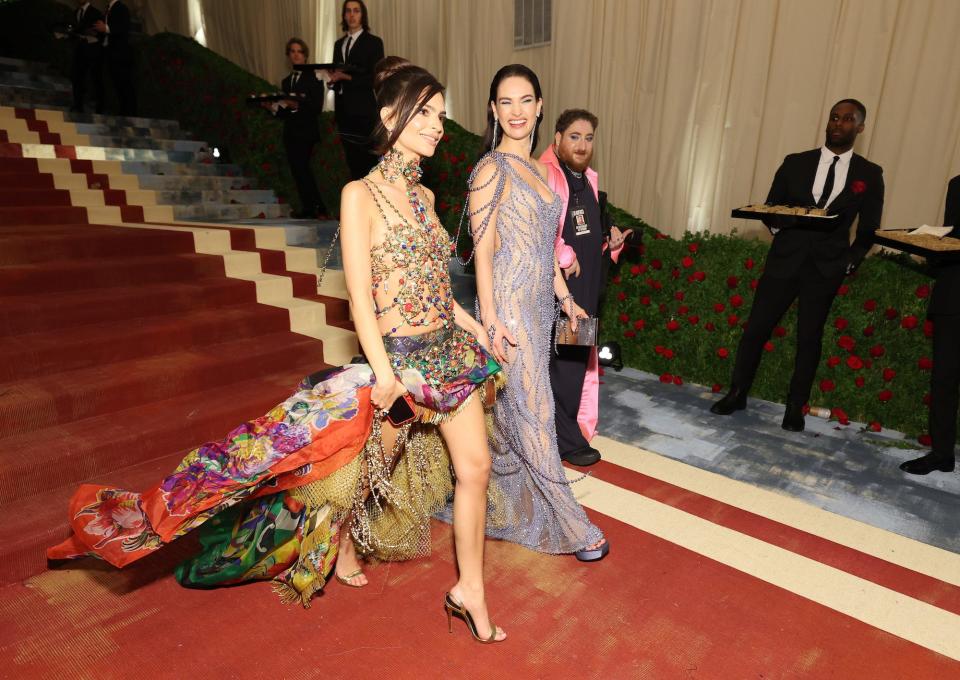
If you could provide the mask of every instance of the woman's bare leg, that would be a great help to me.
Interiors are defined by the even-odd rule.
[[[440,426],[440,430],[449,451],[456,475],[456,484],[453,505],[453,524],[456,555],[460,578],[450,591],[451,595],[468,609],[477,626],[479,635],[484,638],[489,637],[492,630],[485,600],[483,574],[483,557],[488,483],[490,475],[491,459],[487,444],[487,434],[481,401],[475,397],[456,417]],[[503,640],[507,635],[498,627],[496,639]]]
[[[341,526],[337,559],[335,565],[335,572],[339,577],[343,578],[362,569],[362,564],[358,556],[350,531],[350,524],[352,520],[352,513],[345,517]],[[396,442],[399,430],[391,426],[388,421],[384,420],[381,426],[383,448],[385,452],[392,452]],[[369,581],[362,572],[346,580],[351,585],[358,587],[367,585]],[[369,489],[365,492],[368,496]]]

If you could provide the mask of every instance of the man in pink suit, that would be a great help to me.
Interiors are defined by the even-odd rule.
[[[608,255],[615,263],[631,230],[621,231],[613,225],[608,236],[603,231],[603,196],[598,190],[598,175],[590,166],[593,153],[593,142],[598,120],[592,113],[580,108],[563,111],[556,123],[554,143],[539,158],[548,168],[548,185],[561,197],[562,209],[555,242],[555,252],[575,301],[591,316],[598,315],[600,298],[605,282],[603,260]],[[550,370],[555,402],[558,447],[562,459],[574,465],[592,465],[600,459],[600,453],[589,444],[596,431],[598,412],[598,361],[596,348],[561,346],[551,361]]]

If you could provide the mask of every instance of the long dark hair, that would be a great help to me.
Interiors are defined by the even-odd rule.
[[[494,114],[489,104],[496,102],[498,87],[503,80],[509,77],[522,77],[532,85],[536,99],[542,100],[542,92],[538,76],[528,67],[521,64],[510,64],[499,69],[491,82],[489,96],[487,103],[487,124],[481,149],[481,154],[491,151],[493,147],[493,138]],[[543,118],[542,111],[537,118],[533,133],[533,148],[536,148],[539,138],[539,128]]]
[[[348,25],[345,16],[346,7],[348,2],[356,2],[359,4],[361,11],[361,24],[362,30],[369,32],[370,30],[368,19],[368,14],[366,6],[363,0],[344,0],[341,11],[341,28],[343,32],[348,32]]]
[[[380,60],[375,67],[374,84],[374,92],[379,108],[387,107],[394,110],[394,124],[392,131],[388,132],[382,120],[379,120],[372,134],[375,150],[379,154],[384,154],[394,145],[405,127],[427,101],[438,93],[443,94],[446,89],[431,73],[401,57],[389,56]]]

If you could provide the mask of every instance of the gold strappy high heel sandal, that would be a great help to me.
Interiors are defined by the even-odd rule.
[[[365,587],[366,584],[354,584],[349,581],[354,578],[363,574],[362,569],[358,569],[353,572],[344,576],[334,573],[335,577],[341,584],[354,588],[360,588]]]
[[[467,626],[474,639],[483,644],[489,644],[503,641],[495,639],[499,628],[490,620],[491,632],[489,638],[483,638],[479,636],[476,624],[473,618],[464,605],[455,601],[449,592],[446,592],[444,600],[444,606],[448,620],[448,629],[451,634],[453,632],[452,619],[455,616],[463,620]]]

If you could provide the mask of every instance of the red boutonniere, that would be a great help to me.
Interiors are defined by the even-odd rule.
[[[867,186],[866,182],[861,180],[857,180],[851,183],[851,189],[854,194],[861,194],[866,190]]]

